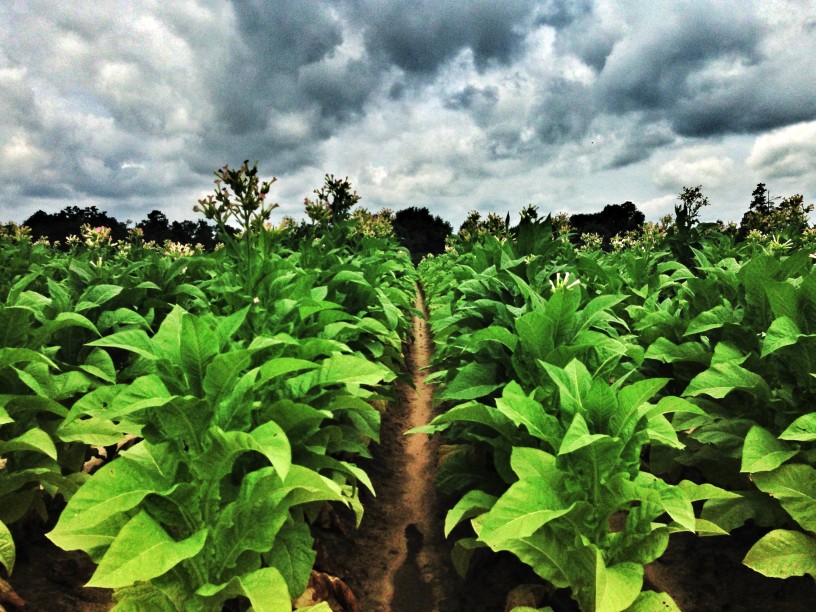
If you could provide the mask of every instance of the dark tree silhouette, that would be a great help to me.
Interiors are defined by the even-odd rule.
[[[639,229],[645,221],[645,216],[632,202],[628,201],[622,204],[614,204],[606,205],[602,211],[595,213],[575,214],[570,217],[570,225],[574,228],[577,239],[582,233],[595,233],[601,235],[605,247],[608,247],[613,236]]]
[[[439,254],[444,252],[446,238],[452,234],[453,229],[450,223],[437,216],[432,215],[427,208],[410,207],[396,213],[392,225],[395,233],[401,245],[407,248],[411,253],[412,260],[417,263],[427,254]]]
[[[160,210],[154,210],[149,213],[145,219],[136,224],[136,227],[143,231],[143,237],[145,241],[153,241],[160,245],[166,240],[171,239],[172,236],[169,221],[165,215]]]
[[[93,227],[105,226],[111,229],[111,240],[124,240],[127,236],[128,230],[127,225],[110,216],[104,211],[99,211],[96,206],[81,208],[74,206],[69,206],[56,213],[49,213],[39,210],[26,220],[23,224],[31,229],[31,234],[34,239],[45,238],[53,243],[57,241],[64,245],[68,236],[73,235],[80,236],[82,227],[85,223]]]

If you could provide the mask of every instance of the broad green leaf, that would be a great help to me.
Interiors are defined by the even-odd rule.
[[[444,530],[445,537],[449,536],[454,527],[462,521],[472,517],[486,512],[492,508],[498,498],[496,496],[474,489],[465,494],[446,515]]]
[[[761,356],[763,358],[781,348],[787,346],[796,344],[802,334],[799,328],[794,320],[787,316],[783,316],[774,320],[768,329],[762,343]]]
[[[770,432],[759,426],[753,426],[748,432],[746,436],[742,454],[741,472],[748,473],[766,472],[774,470],[797,454],[797,450],[790,450],[787,445],[780,441]]]
[[[665,593],[658,593],[654,591],[642,591],[633,604],[627,608],[625,612],[682,612],[669,594]]]
[[[816,532],[816,468],[805,464],[785,464],[771,472],[753,473],[752,478],[758,489],[776,498],[788,514],[792,517],[805,529],[812,532]]]
[[[202,529],[186,539],[177,541],[170,537],[160,524],[145,511],[141,511],[134,516],[122,529],[105,554],[87,586],[106,588],[119,588],[131,585],[139,581],[146,581],[162,575],[186,559],[192,558],[202,550],[207,536],[207,529]]]
[[[610,567],[606,567],[600,552],[596,551],[596,565],[594,591],[594,611],[599,612],[621,612],[634,603],[641,591],[643,583],[643,566],[636,563],[627,562],[619,563]]]
[[[88,343],[89,346],[103,347],[108,348],[116,348],[128,351],[149,359],[155,359],[156,357],[152,344],[146,333],[142,330],[124,330]]]
[[[574,416],[569,428],[565,434],[558,452],[559,456],[575,452],[580,449],[593,444],[595,441],[610,437],[604,434],[590,434],[586,421],[580,413]]]
[[[781,281],[769,280],[764,283],[764,289],[770,303],[771,308],[776,318],[787,317],[796,320],[798,313],[797,289],[794,285],[787,281]]]
[[[14,422],[14,421],[3,406],[0,406],[0,426],[10,423]]]
[[[180,363],[181,357],[180,350],[181,340],[182,322],[184,317],[187,313],[181,306],[175,305],[171,311],[163,320],[158,330],[152,339],[152,343],[153,349],[158,357],[168,360],[171,364],[176,364]]]
[[[50,359],[41,353],[27,348],[20,348],[4,347],[0,349],[0,370],[8,366],[23,362],[39,362],[47,365],[54,369],[58,369],[57,365]]]
[[[562,434],[562,428],[556,417],[547,413],[539,402],[526,395],[518,383],[512,381],[504,388],[501,398],[496,399],[496,407],[500,411],[518,426],[524,425],[531,435],[548,443],[554,452],[559,447]]]
[[[187,313],[182,318],[182,323],[180,339],[180,362],[188,383],[190,391],[199,398],[203,393],[202,384],[204,380],[207,366],[218,351],[218,341],[215,334],[203,320]]]
[[[277,568],[285,579],[289,592],[293,594],[299,594],[304,592],[316,557],[316,553],[313,548],[313,541],[308,524],[304,522],[290,520],[277,535],[272,550],[263,557],[269,566]]]
[[[466,577],[470,561],[474,553],[477,549],[487,547],[484,543],[478,541],[477,538],[460,538],[454,542],[453,549],[451,553],[451,559],[454,567],[458,575],[462,578]]]
[[[508,544],[507,540],[515,540],[530,536],[546,524],[570,512],[575,504],[565,506],[550,482],[535,478],[518,480],[499,498],[487,514],[482,517],[479,538],[495,551],[512,549],[512,544]]]
[[[563,369],[545,362],[540,362],[560,391],[560,407],[562,411],[571,417],[576,413],[583,410],[584,397],[589,391],[592,385],[592,379],[585,365],[577,360],[573,360]]]
[[[193,466],[203,479],[218,478],[231,472],[234,460],[241,454],[252,451],[260,453],[266,457],[278,473],[281,479],[285,479],[292,463],[292,450],[286,434],[276,422],[269,421],[249,432],[233,431],[224,431],[217,427],[210,428],[208,437],[210,441],[209,448],[194,460]]]
[[[104,381],[112,384],[116,384],[116,370],[112,359],[108,353],[100,348],[94,348],[86,359],[84,364],[79,366],[83,371],[99,378]]]
[[[102,305],[106,303],[121,293],[124,288],[118,285],[100,284],[89,287],[80,297],[75,310],[78,312]]]
[[[116,604],[111,612],[143,612],[148,610],[152,612],[203,612],[200,602],[195,600],[195,595],[191,593],[185,588],[185,584],[171,573],[147,582],[141,582],[132,586],[117,589],[113,594],[113,599]]]
[[[91,417],[86,419],[75,420],[70,423],[61,425],[55,432],[58,438],[64,442],[81,442],[87,445],[108,446],[116,444],[123,441],[124,432],[122,428],[107,419]]]
[[[719,328],[730,323],[739,323],[739,319],[731,306],[722,304],[702,312],[693,319],[689,324],[684,335],[688,336]]]
[[[478,330],[470,336],[464,350],[471,352],[478,352],[484,342],[496,342],[505,346],[511,351],[514,351],[518,343],[519,339],[514,333],[505,327],[498,325],[491,325],[486,328]]]
[[[451,425],[462,422],[480,423],[489,427],[511,440],[515,439],[518,435],[518,428],[504,414],[497,410],[476,402],[472,401],[455,406],[434,418],[429,425],[421,426],[413,428],[405,433],[423,433],[432,434],[446,429]]]
[[[13,571],[15,562],[15,545],[11,533],[5,524],[0,520],[0,564],[5,568],[8,575],[11,575]]]
[[[179,460],[172,456],[164,446],[156,446],[141,442],[124,453],[117,459],[101,467],[73,496],[61,514],[57,525],[47,536],[59,546],[64,546],[60,536],[90,529],[115,515],[135,508],[149,494],[168,495],[176,485],[175,474]]]
[[[16,451],[34,451],[42,453],[55,460],[57,459],[57,450],[52,439],[46,432],[39,428],[32,428],[19,436],[7,441],[0,440],[0,453],[6,453]]]
[[[116,326],[134,326],[149,330],[150,326],[142,315],[130,308],[119,308],[113,311],[105,311],[100,314],[98,321],[98,328],[106,330]]]
[[[484,397],[501,387],[501,382],[497,378],[497,365],[493,363],[471,362],[459,369],[449,384],[445,386],[439,398],[443,400],[469,400]]]
[[[698,484],[688,480],[683,480],[675,486],[683,491],[686,496],[691,502],[716,499],[741,499],[739,494],[716,486],[709,483]]]
[[[44,332],[49,334],[53,334],[62,329],[72,327],[79,327],[90,330],[94,335],[99,336],[99,332],[97,328],[91,321],[81,314],[69,312],[62,312],[57,315],[53,321],[49,321],[43,328]]]
[[[340,383],[373,385],[394,380],[396,376],[390,369],[383,365],[355,355],[335,354],[323,361],[318,371],[318,384],[326,385]]]
[[[516,319],[515,324],[515,332],[521,343],[536,359],[544,359],[555,347],[551,320],[545,314],[542,310],[534,310]]]
[[[645,359],[652,359],[667,363],[673,363],[679,361],[685,361],[708,364],[710,359],[710,349],[707,349],[701,342],[685,342],[678,345],[663,337],[659,337],[648,348],[645,354]]]
[[[816,412],[812,412],[801,416],[791,423],[779,437],[782,440],[807,442],[816,440]]]
[[[649,419],[662,415],[673,413],[674,414],[691,414],[703,416],[708,416],[704,410],[687,400],[676,396],[667,396],[660,399],[658,403],[653,406],[649,405],[641,414]]]
[[[266,362],[259,368],[259,372],[256,384],[260,386],[270,380],[297,371],[317,369],[321,365],[311,361],[294,358],[282,357],[270,360]],[[342,381],[333,381],[337,383]]]
[[[211,597],[218,595],[225,599],[240,595],[248,598],[255,612],[291,612],[292,608],[290,594],[287,588],[285,580],[279,571],[273,567],[259,569],[249,574],[233,577],[228,583],[217,586],[209,584],[199,588],[196,592],[200,596]]]
[[[228,345],[229,341],[237,332],[243,324],[251,307],[247,306],[226,317],[219,318],[215,331],[219,342],[219,348],[224,349]]]
[[[718,363],[693,378],[683,393],[684,396],[692,396],[707,395],[720,400],[736,389],[747,391],[762,399],[767,399],[769,395],[769,390],[766,382],[762,377],[732,362],[730,363]]]
[[[214,409],[218,407],[219,403],[232,393],[242,372],[250,365],[252,352],[248,350],[238,350],[216,355],[207,366],[205,376],[201,384],[207,400]]]
[[[776,578],[787,578],[793,576],[801,576],[807,574],[816,579],[816,538],[800,532],[780,529],[770,532],[761,538],[747,553],[742,563],[765,576]]]

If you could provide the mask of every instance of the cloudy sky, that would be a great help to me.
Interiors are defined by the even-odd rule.
[[[215,168],[257,160],[262,177],[279,177],[269,196],[282,205],[278,213],[302,216],[302,199],[321,184],[324,173],[348,176],[370,210],[424,206],[458,226],[469,210],[517,213],[528,202],[542,211],[594,212],[609,204],[632,200],[651,220],[671,211],[681,187],[701,184],[712,202],[705,216],[737,221],[746,210],[755,184],[765,181],[774,196],[802,193],[808,203],[816,200],[816,0],[530,0],[75,0],[4,0],[0,5],[0,219],[21,221],[35,211],[95,205],[118,218],[139,220],[156,207],[173,219],[193,218],[192,205],[212,190]]]

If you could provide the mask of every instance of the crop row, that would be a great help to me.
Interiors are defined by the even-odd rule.
[[[55,526],[47,536],[64,549],[86,551],[98,566],[88,585],[115,589],[116,610],[221,610],[226,600],[247,597],[256,610],[291,610],[290,601],[304,591],[315,557],[309,526],[327,500],[345,504],[362,518],[358,488],[372,485],[354,458],[370,457],[369,444],[378,440],[382,401],[403,363],[401,351],[414,291],[413,268],[407,255],[385,239],[363,238],[348,242],[314,239],[291,251],[273,230],[259,230],[251,249],[229,250],[175,257],[136,248],[121,253],[103,245],[67,255],[24,240],[0,243],[0,566],[12,575],[15,561],[14,526],[35,512]]]
[[[420,277],[428,297],[436,351],[433,359],[440,415],[416,433],[441,433],[446,443],[438,480],[438,488],[453,499],[445,529],[456,540],[455,563],[462,574],[477,548],[511,552],[554,587],[568,588],[581,609],[603,611],[677,609],[669,595],[643,590],[644,566],[663,555],[672,533],[683,531],[721,537],[750,520],[767,530],[746,555],[745,564],[766,576],[816,575],[816,470],[814,464],[816,368],[816,275],[808,252],[766,253],[712,234],[696,245],[690,265],[679,263],[659,244],[644,244],[616,252],[577,252],[544,221],[523,222],[506,241],[485,235],[420,264]]]

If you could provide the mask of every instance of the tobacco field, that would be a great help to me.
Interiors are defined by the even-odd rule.
[[[332,610],[334,603],[303,600],[316,562],[314,528],[333,507],[365,522],[365,503],[375,492],[366,467],[380,441],[380,422],[394,404],[396,382],[411,384],[404,353],[411,342],[417,286],[426,297],[434,346],[427,382],[435,386],[433,417],[407,433],[439,440],[434,483],[446,505],[443,528],[454,567],[467,585],[470,563],[486,555],[510,555],[544,587],[544,595],[514,610],[650,611],[680,609],[670,593],[655,589],[644,573],[680,535],[725,540],[748,524],[756,536],[742,562],[758,577],[812,581],[816,574],[816,273],[807,238],[737,240],[723,229],[685,226],[686,233],[648,229],[611,248],[574,244],[552,219],[527,219],[514,228],[457,237],[444,254],[426,257],[417,267],[372,215],[343,216],[356,200],[334,183],[334,199],[325,198],[322,218],[312,202],[312,225],[270,227],[265,185],[248,167],[219,175],[234,190],[202,202],[205,215],[222,225],[231,219],[242,229],[212,253],[147,245],[135,236],[117,245],[93,228],[67,251],[33,241],[9,225],[0,235],[0,577],[7,593],[0,605],[15,610],[15,566],[23,533],[36,526],[60,549],[85,552],[95,568],[87,586],[113,590],[113,610]]]

